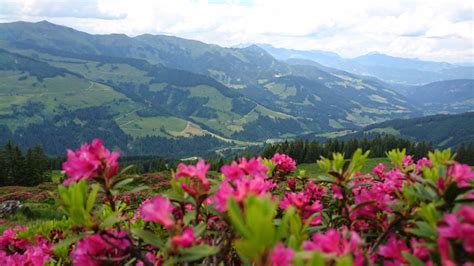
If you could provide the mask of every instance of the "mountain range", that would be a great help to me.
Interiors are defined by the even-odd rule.
[[[132,37],[121,34],[93,35],[43,21],[38,23],[18,22],[0,24],[0,140],[10,138],[25,147],[41,143],[49,154],[62,154],[65,147],[74,146],[95,136],[101,137],[127,154],[162,154],[180,156],[257,144],[267,140],[292,137],[311,132],[323,132],[347,129],[356,130],[372,124],[390,119],[415,117],[438,110],[449,112],[469,111],[473,109],[472,80],[429,84],[421,87],[406,82],[399,86],[391,80],[327,63],[343,60],[335,54],[321,53],[328,60],[319,62],[313,58],[282,58],[265,47],[254,45],[242,48],[227,48],[171,36],[148,34]],[[457,78],[468,66],[448,65],[444,67],[422,65],[418,70],[426,72],[447,71]],[[422,95],[427,86],[435,87],[432,99],[424,98],[422,107],[417,91]],[[362,57],[347,62],[355,62],[360,65],[371,65]],[[383,69],[384,60],[378,59],[373,68]],[[439,94],[447,96],[441,101],[435,96]],[[452,86],[448,92],[443,91],[443,86]],[[410,65],[407,69],[416,68],[416,63]]]
[[[395,57],[375,52],[364,55],[354,58],[344,58],[335,53],[315,50],[311,51],[304,51],[274,47],[266,44],[259,44],[259,46],[277,59],[292,62],[303,60],[310,60],[327,67],[334,68],[350,72],[355,74],[375,77],[390,83],[398,85],[422,85],[433,82],[456,79],[474,79],[474,66],[471,64],[452,64],[444,62],[424,61],[419,59]]]

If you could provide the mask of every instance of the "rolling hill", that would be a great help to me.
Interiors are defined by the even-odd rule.
[[[461,143],[470,143],[474,142],[474,112],[465,112],[467,113],[444,115],[435,115],[409,119],[398,119],[370,125],[356,133],[346,135],[340,138],[345,139],[368,137],[386,134],[408,139],[419,142],[424,141],[432,142],[436,146],[442,148],[455,147]]]
[[[121,34],[93,35],[43,21],[36,23],[17,22],[0,24],[0,72],[1,86],[0,115],[1,135],[8,136],[24,146],[43,144],[49,154],[61,154],[65,146],[74,146],[97,135],[129,154],[159,154],[184,143],[182,155],[193,155],[204,146],[206,151],[236,145],[250,145],[267,139],[294,136],[307,132],[318,132],[349,128],[355,129],[389,119],[410,117],[419,113],[415,105],[382,82],[341,71],[332,71],[316,65],[289,64],[276,59],[258,46],[242,48],[225,48],[196,41],[161,35],[143,35],[132,38]],[[210,143],[196,148],[196,143]],[[47,139],[55,136],[55,142]]]
[[[422,106],[425,113],[438,113],[443,112],[458,113],[472,111],[474,106],[474,79],[460,79],[458,80],[449,80],[431,83],[421,86],[412,87],[408,88],[405,95]]]

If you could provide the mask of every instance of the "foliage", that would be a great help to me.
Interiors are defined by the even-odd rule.
[[[58,189],[57,203],[68,218],[46,223],[6,230],[0,238],[0,257],[4,262],[40,265],[47,262],[53,265],[69,264],[82,265],[173,265],[201,264],[212,265],[353,265],[412,264],[451,265],[467,263],[474,259],[473,232],[473,202],[474,174],[469,166],[457,163],[449,150],[429,152],[428,157],[415,160],[404,150],[393,150],[387,153],[393,168],[387,171],[387,165],[378,164],[371,173],[360,173],[370,153],[357,149],[349,160],[341,153],[333,153],[330,158],[323,158],[317,162],[324,174],[317,177],[307,177],[303,171],[290,178],[296,166],[292,158],[284,154],[276,154],[271,160],[258,158],[243,158],[221,167],[221,176],[213,177],[208,172],[210,165],[201,160],[195,165],[178,164],[176,173],[171,177],[169,190],[141,201],[137,209],[126,195],[148,188],[129,184],[136,183],[125,174],[128,168],[119,171],[117,167],[118,154],[105,148],[98,139],[90,145],[86,144],[74,152],[70,151],[64,169],[68,178]]]
[[[0,186],[16,185],[21,186],[34,186],[48,180],[49,176],[49,169],[48,160],[41,147],[37,146],[28,149],[24,156],[20,148],[20,147],[8,141],[0,151]]]

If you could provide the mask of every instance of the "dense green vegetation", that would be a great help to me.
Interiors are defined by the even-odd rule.
[[[9,142],[2,148],[0,148],[0,186],[18,185],[19,186],[34,186],[49,180],[50,175],[50,167],[48,159],[44,154],[42,148],[39,146],[33,147],[27,150],[26,155],[21,151],[20,147]]]
[[[418,142],[424,141],[431,142],[434,146],[443,148],[450,147],[456,147],[461,143],[469,143],[474,141],[474,112],[467,112],[467,113],[448,115],[437,115],[408,119],[401,119],[388,121],[367,126],[362,130],[356,133],[346,135],[341,139],[364,138],[371,138],[383,135],[392,135],[400,138],[404,138]]]
[[[335,152],[343,153],[347,159],[351,157],[356,150],[360,148],[365,151],[370,150],[369,158],[376,158],[383,157],[389,151],[393,149],[406,149],[414,158],[419,159],[433,149],[432,144],[425,142],[417,143],[391,136],[387,136],[370,139],[354,139],[343,141],[336,139],[330,139],[323,143],[316,140],[311,141],[302,139],[280,143],[267,145],[262,152],[262,156],[269,157],[273,154],[278,153],[282,153],[287,154],[293,158],[299,163],[312,163],[323,157],[328,157]]]

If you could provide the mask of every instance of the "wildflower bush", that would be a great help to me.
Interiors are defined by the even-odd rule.
[[[387,152],[392,165],[379,164],[370,174],[360,172],[369,153],[357,150],[350,160],[345,160],[343,154],[336,153],[330,158],[323,158],[316,163],[327,173],[319,177],[307,177],[303,170],[295,174],[296,162],[285,154],[275,154],[272,159],[243,158],[221,168],[220,177],[211,178],[208,172],[210,165],[201,160],[194,165],[179,164],[170,181],[170,189],[140,202],[138,208],[134,208],[136,197],[123,196],[146,190],[146,186],[128,186],[135,181],[126,175],[127,169],[120,170],[118,163],[119,153],[107,150],[99,139],[89,144],[85,144],[75,151],[68,150],[63,168],[67,179],[59,186],[57,204],[68,216],[61,221],[52,221],[28,228],[19,227],[6,230],[0,238],[0,265],[172,265],[177,264],[188,265],[385,265],[474,265],[474,202],[473,184],[474,174],[469,166],[457,163],[449,150],[434,152],[416,162],[402,150]]]

